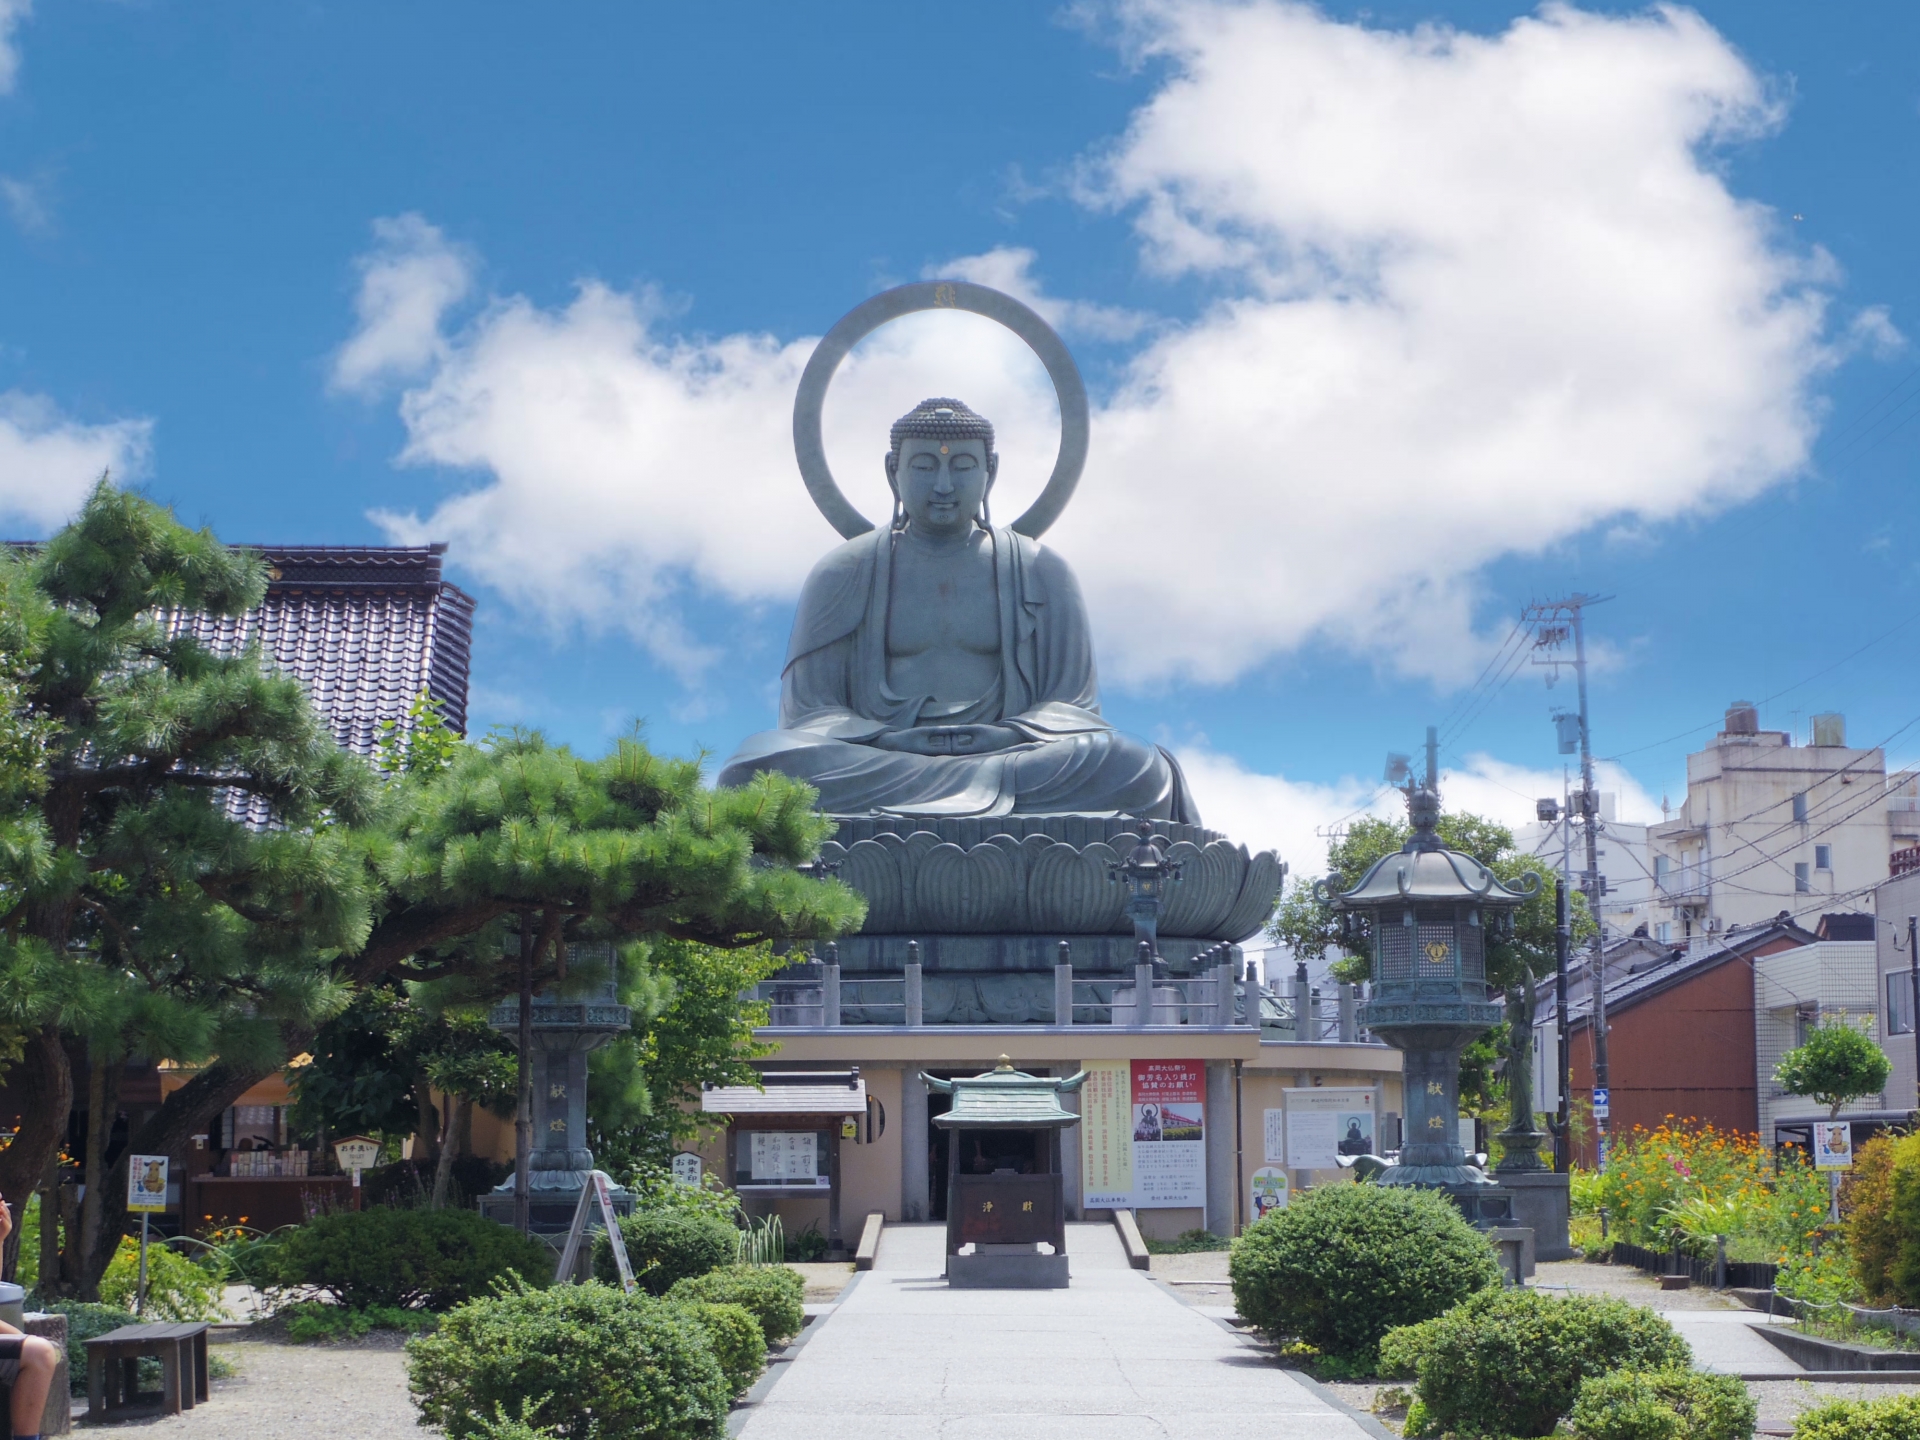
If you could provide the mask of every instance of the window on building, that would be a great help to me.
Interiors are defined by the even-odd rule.
[[[1663,943],[1671,943],[1671,936],[1672,926],[1671,922],[1658,922],[1656,926],[1656,938]]]
[[[1914,1027],[1914,999],[1911,973],[1904,970],[1885,974],[1887,1035],[1912,1034]]]
[[[1828,871],[1832,870],[1832,846],[1827,844],[1817,844],[1814,848],[1814,867],[1819,870]]]
[[[1665,887],[1668,883],[1670,863],[1669,857],[1657,854],[1654,858],[1654,879],[1657,886]]]
[[[1806,822],[1808,818],[1807,796],[1805,792],[1795,794],[1792,798],[1792,821],[1797,822]]]
[[[1811,891],[1810,866],[1805,862],[1794,862],[1794,881],[1795,891],[1799,893],[1807,893]]]
[[[1796,1046],[1804,1046],[1813,1030],[1818,1028],[1819,1020],[1819,1010],[1817,1002],[1799,1004],[1796,1011]]]

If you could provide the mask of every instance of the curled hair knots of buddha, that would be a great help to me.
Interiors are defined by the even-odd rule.
[[[890,476],[897,463],[903,441],[910,437],[946,442],[976,440],[983,441],[991,465],[995,457],[995,433],[992,423],[959,400],[948,397],[932,397],[924,400],[893,423],[890,429],[890,454],[888,466]],[[907,523],[904,506],[896,495],[892,528],[899,531]],[[991,530],[991,522],[987,499],[983,498],[976,522],[981,529]]]

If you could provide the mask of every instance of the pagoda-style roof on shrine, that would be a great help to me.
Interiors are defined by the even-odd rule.
[[[1394,852],[1378,860],[1356,886],[1334,897],[1341,906],[1374,904],[1399,899],[1427,903],[1476,902],[1518,906],[1534,892],[1511,890],[1486,866],[1468,854],[1446,849]]]
[[[921,1078],[935,1091],[953,1094],[952,1109],[933,1118],[934,1125],[947,1129],[1063,1129],[1078,1122],[1080,1116],[1059,1106],[1059,1094],[1078,1090],[1087,1077],[1084,1071],[1066,1079],[1039,1077],[1014,1069],[1008,1056],[1002,1055],[995,1069],[979,1076],[942,1079],[923,1074]]]

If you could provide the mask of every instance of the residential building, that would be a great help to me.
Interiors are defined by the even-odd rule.
[[[1667,917],[1656,909],[1648,825],[1621,820],[1617,813],[1617,795],[1604,791],[1597,794],[1600,825],[1596,856],[1605,887],[1596,908],[1606,939],[1629,936],[1644,925],[1653,939],[1673,937],[1660,935],[1659,926]],[[1576,884],[1586,866],[1584,833],[1565,819],[1554,822],[1532,822],[1515,828],[1516,849],[1539,859],[1543,881],[1570,871]]]
[[[1649,829],[1653,889],[1651,933],[1679,942],[1766,922],[1778,913],[1817,914],[1859,903],[1889,876],[1894,853],[1910,850],[1912,862],[1920,866],[1920,797],[1911,771],[1888,776],[1882,749],[1847,747],[1843,716],[1815,715],[1805,745],[1785,731],[1761,731],[1755,706],[1735,701],[1712,745],[1688,757],[1687,796],[1677,815]]]
[[[1893,1065],[1886,1093],[1890,1109],[1920,1109],[1920,1095],[1916,1089],[1916,1045],[1920,1045],[1920,1035],[1916,1035],[1912,954],[1909,948],[1909,917],[1920,916],[1920,868],[1907,868],[1895,874],[1875,891],[1875,937],[1878,996],[1882,1017],[1882,1043]]]
[[[1788,919],[1738,932],[1722,941],[1701,940],[1690,946],[1664,946],[1645,937],[1629,937],[1608,948],[1606,986],[1610,1077],[1610,1131],[1620,1135],[1638,1126],[1653,1129],[1669,1116],[1697,1119],[1723,1129],[1752,1133],[1761,1127],[1755,998],[1757,963],[1767,956],[1813,944],[1819,937]],[[1583,976],[1569,988],[1570,1085],[1577,1115],[1590,1116],[1595,1067],[1591,988]],[[1557,1021],[1550,998],[1536,1016],[1537,1049],[1552,1056]],[[1592,1122],[1586,1118],[1576,1139],[1575,1162],[1590,1166],[1594,1161]],[[1547,1085],[1536,1102],[1546,1109],[1557,1105],[1558,1094]]]
[[[1882,1041],[1873,915],[1844,912],[1822,916],[1814,943],[1756,953],[1754,966],[1756,1058],[1759,1081],[1758,1129],[1771,1138],[1779,1122],[1791,1118],[1817,1117],[1827,1112],[1807,1097],[1788,1094],[1772,1078],[1781,1056],[1804,1042],[1810,1030],[1837,1015],[1864,1026],[1875,1041]],[[1885,1110],[1888,1099],[1883,1092],[1843,1106],[1841,1116],[1862,1115]]]

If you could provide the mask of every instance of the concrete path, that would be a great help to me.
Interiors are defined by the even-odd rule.
[[[1801,1372],[1803,1368],[1756,1331],[1756,1327],[1790,1323],[1782,1318],[1773,1318],[1745,1308],[1737,1311],[1667,1311],[1664,1317],[1692,1347],[1696,1369],[1723,1374],[1768,1374],[1776,1376]]]
[[[949,1290],[943,1278],[943,1229],[936,1226],[887,1227],[873,1271],[860,1277],[749,1416],[741,1440],[1133,1440],[1359,1440],[1373,1433],[1321,1400],[1262,1355],[1128,1267],[1110,1225],[1068,1226],[1073,1281],[1069,1289],[1048,1291]]]

